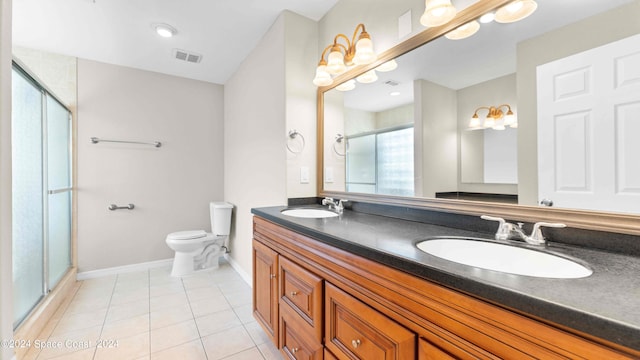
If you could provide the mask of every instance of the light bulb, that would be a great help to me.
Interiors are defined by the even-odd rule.
[[[356,51],[355,55],[353,59],[353,63],[357,65],[362,65],[369,64],[375,61],[377,57],[373,50],[373,45],[371,39],[367,37],[361,37],[356,44]]]
[[[344,63],[344,57],[341,51],[337,50],[332,50],[328,57],[327,72],[331,74],[340,74],[346,71],[346,66]]]
[[[458,40],[462,39],[467,38],[475,34],[480,28],[480,24],[474,20],[459,27],[451,31],[444,36],[447,38],[453,40]]]
[[[356,78],[357,81],[361,83],[370,83],[374,82],[378,79],[377,75],[374,70],[369,70]]]
[[[510,23],[518,21],[523,19],[527,17],[533,13],[537,8],[537,3],[533,0],[516,0],[502,7],[496,11],[495,16],[495,21],[501,23]]]
[[[314,79],[313,80],[314,85],[319,86],[327,86],[332,84],[333,80],[328,72],[326,68],[326,65],[319,65],[316,70],[316,75]]]
[[[354,89],[356,85],[355,82],[355,80],[351,79],[335,87],[336,90],[341,91],[349,91]]]
[[[445,24],[455,17],[457,12],[456,8],[452,5],[450,0],[425,0],[425,11],[421,17],[420,21],[423,26],[430,27],[436,27]]]

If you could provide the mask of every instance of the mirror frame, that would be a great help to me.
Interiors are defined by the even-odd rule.
[[[452,21],[439,27],[429,28],[383,52],[374,63],[355,67],[335,78],[332,85],[317,88],[317,193],[319,197],[342,198],[357,201],[409,207],[471,215],[488,214],[526,222],[546,221],[561,222],[571,227],[583,229],[636,235],[640,235],[640,215],[559,208],[494,203],[477,201],[413,197],[406,197],[324,190],[324,93],[342,83],[397,57],[434,40],[454,29],[488,12],[507,4],[513,0],[480,0],[457,14]]]

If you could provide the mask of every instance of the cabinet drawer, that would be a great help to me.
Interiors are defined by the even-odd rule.
[[[325,339],[325,346],[339,359],[359,359],[374,360],[379,359],[390,360],[394,359],[398,360],[415,359],[415,353],[416,335],[387,317],[334,286],[326,282],[325,289],[326,293],[325,302],[325,324],[326,328]]]
[[[292,308],[287,304],[282,304],[280,311],[280,350],[285,359],[308,360],[322,360],[324,349],[322,343],[314,339],[314,336],[306,331],[306,326],[300,327],[300,318]]]
[[[322,279],[298,265],[281,256],[279,265],[280,269],[280,300],[290,306],[303,319],[318,342],[322,342],[322,313],[323,309],[322,304]]]

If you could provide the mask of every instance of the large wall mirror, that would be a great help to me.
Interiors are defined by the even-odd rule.
[[[489,0],[478,2],[460,12],[452,22],[442,27],[429,29],[381,54],[377,63],[356,68],[337,78],[333,85],[318,89],[319,195],[435,208],[472,214],[493,213],[528,220],[546,219],[566,222],[575,227],[640,234],[640,146],[636,139],[640,134],[640,47],[640,0],[594,0],[570,1],[538,0],[538,8],[530,17],[515,23],[483,23],[475,36],[454,41],[443,34],[510,1]],[[367,83],[352,80],[393,59],[398,66],[388,71],[376,71],[377,80]],[[608,131],[596,125],[605,109],[591,109],[592,104],[602,102],[613,108]],[[610,63],[610,81],[591,71],[603,55]],[[598,90],[617,81],[627,88],[615,101],[610,92]],[[481,126],[490,111],[503,112],[494,128]],[[606,145],[612,158],[593,163]],[[474,113],[478,115],[480,125],[469,126]],[[612,138],[605,146],[600,139],[606,133]],[[612,190],[600,190],[602,182],[608,183]],[[602,181],[602,173],[611,178]],[[510,110],[515,116],[506,118]],[[590,98],[581,95],[593,92]]]

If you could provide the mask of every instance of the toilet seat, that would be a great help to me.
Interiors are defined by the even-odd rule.
[[[204,230],[190,230],[188,231],[181,231],[172,233],[168,235],[167,234],[167,239],[172,240],[190,240],[202,238],[208,235],[207,234]]]

